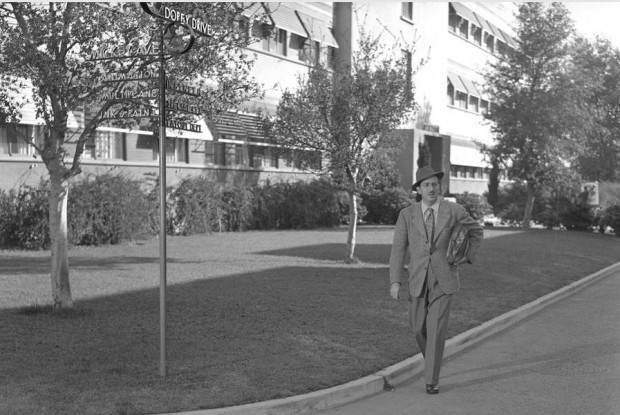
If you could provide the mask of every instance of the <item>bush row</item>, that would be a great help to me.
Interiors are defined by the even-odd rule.
[[[307,229],[336,226],[345,221],[348,214],[348,200],[344,193],[326,180],[303,182],[267,184],[263,186],[225,186],[203,177],[187,177],[167,190],[166,213],[167,235],[186,235],[215,232],[242,231],[248,229]],[[67,218],[69,242],[74,245],[95,245],[114,244],[151,237],[159,233],[159,183],[155,180],[140,181],[120,175],[105,174],[85,177],[72,184],[69,193]],[[0,191],[0,247],[13,247],[27,249],[46,249],[50,247],[49,226],[48,182],[42,182],[38,187],[24,186],[17,190]]]
[[[608,226],[612,228],[616,234],[620,237],[620,185],[608,183],[602,183],[599,191],[600,206],[596,207],[588,204],[588,193],[575,191],[568,188],[562,189],[541,189],[535,196],[534,206],[532,212],[532,220],[548,228],[563,226],[568,230],[587,231],[598,229],[603,233]],[[527,194],[526,188],[523,184],[516,183],[500,188],[498,202],[493,209],[494,214],[505,222],[514,223],[520,223],[523,219]]]

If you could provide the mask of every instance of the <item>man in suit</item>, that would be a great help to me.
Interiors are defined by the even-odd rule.
[[[458,266],[467,263],[473,263],[483,236],[483,227],[471,217],[462,205],[441,199],[441,179],[444,173],[425,166],[416,171],[416,181],[411,188],[421,196],[421,201],[401,210],[395,228],[390,259],[390,294],[394,299],[398,299],[407,253],[409,254],[408,272],[409,290],[409,324],[425,360],[425,374],[426,392],[430,394],[440,393],[438,385],[440,368],[446,340],[451,297],[460,287]],[[453,264],[448,264],[448,249],[452,232],[459,223],[468,231],[469,245],[464,257]]]

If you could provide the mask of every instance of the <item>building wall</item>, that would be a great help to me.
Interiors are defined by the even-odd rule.
[[[357,44],[360,29],[379,35],[387,45],[398,39],[416,43],[413,65],[424,59],[424,63],[414,77],[415,95],[419,110],[415,121],[400,126],[407,145],[398,160],[403,187],[409,188],[415,174],[421,143],[442,154],[432,154],[433,167],[446,171],[444,190],[454,193],[484,193],[488,180],[488,167],[475,143],[493,144],[491,133],[480,112],[462,108],[449,102],[447,95],[447,77],[452,74],[482,86],[483,80],[481,71],[495,58],[493,54],[449,29],[450,2],[413,2],[411,18],[403,16],[403,2],[337,2],[285,3],[273,6],[282,14],[292,17],[296,11],[331,26],[338,45],[337,57],[344,63],[349,62]],[[232,141],[224,139],[232,132],[224,130],[237,128],[243,123],[234,119],[229,125],[204,124],[204,134],[200,137],[190,136],[177,150],[175,142],[184,138],[178,137],[172,139],[174,149],[169,160],[169,179],[172,183],[184,174],[191,175],[206,174],[230,183],[248,183],[269,181],[308,179],[312,176],[289,167],[281,160],[266,167],[251,167],[251,147],[262,143],[256,143],[247,130],[240,129]],[[261,43],[252,45],[246,50],[257,58],[251,74],[262,84],[265,94],[263,99],[245,103],[241,109],[251,114],[260,111],[273,112],[283,92],[297,88],[298,77],[306,73],[309,65],[300,58],[299,47],[287,31],[287,53],[266,51]],[[114,169],[139,177],[145,172],[154,173],[158,171],[158,142],[151,135],[125,131],[123,135],[123,156],[112,159],[84,157],[84,172],[99,172]],[[23,183],[33,184],[46,175],[46,169],[34,155],[32,149],[9,155],[0,148],[0,188],[11,188]],[[514,3],[467,2],[459,4],[508,33],[515,9]],[[214,153],[212,143],[230,142],[243,147],[244,165],[222,165],[205,155],[208,144]],[[35,124],[35,109],[28,105],[24,111],[24,124]],[[69,154],[74,150],[68,145]]]

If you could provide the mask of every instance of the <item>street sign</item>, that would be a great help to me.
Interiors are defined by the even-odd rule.
[[[599,206],[600,203],[599,198],[599,185],[598,180],[594,182],[587,182],[582,185],[582,191],[588,193],[588,197],[587,201],[588,205],[593,206]]]

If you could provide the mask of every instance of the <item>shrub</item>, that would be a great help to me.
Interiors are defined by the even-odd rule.
[[[382,224],[395,224],[397,220],[400,211],[411,204],[411,199],[407,191],[399,187],[393,187],[382,190],[374,189],[362,193],[362,204],[367,208],[367,213],[363,218],[366,222]]]
[[[176,235],[191,235],[211,232],[216,229],[223,230],[222,221],[224,207],[222,199],[222,186],[202,176],[192,178],[188,177],[181,180],[176,187],[170,190],[168,198],[169,203],[167,207],[168,215],[167,219],[168,229],[166,233]]]
[[[587,203],[588,193],[584,192],[578,196],[574,202],[572,200],[568,199],[566,204],[560,214],[560,220],[567,230],[589,231],[596,225],[595,216],[593,210]]]
[[[602,225],[606,227],[606,226],[610,226],[614,231],[616,235],[620,237],[620,204],[616,204],[608,206],[603,212],[602,215]]]
[[[340,219],[338,200],[335,187],[326,180],[316,180],[309,182],[284,182],[273,184],[267,183],[263,186],[257,186],[253,188],[254,202],[252,227],[259,229],[310,229],[322,227],[331,227],[337,225]]]
[[[68,215],[69,241],[77,245],[91,245],[116,244],[127,241],[149,237],[156,233],[153,228],[155,209],[142,189],[139,181],[127,178],[122,175],[103,174],[91,178],[87,177],[74,184],[69,192]]]
[[[0,195],[0,236],[0,242],[2,246],[26,249],[46,249],[50,248],[49,219],[49,190],[47,182],[41,182],[39,187],[25,186],[20,187],[17,191],[11,190],[7,193],[3,191]]]
[[[224,208],[219,210],[220,216],[218,217],[219,221],[219,231],[242,231],[246,229],[251,225],[254,202],[254,195],[249,188],[238,187],[221,192],[221,201],[220,205]]]
[[[455,195],[457,203],[461,204],[474,219],[480,221],[488,214],[492,213],[493,209],[491,205],[487,202],[485,198],[478,194],[470,193],[466,192],[464,193]]]

